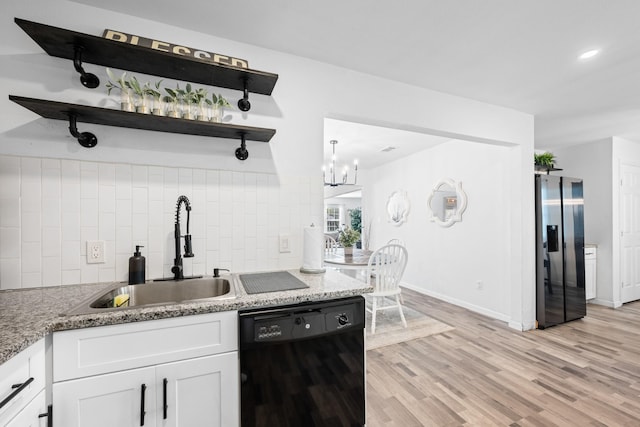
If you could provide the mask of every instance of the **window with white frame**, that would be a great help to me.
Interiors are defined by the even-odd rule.
[[[327,233],[338,231],[340,226],[340,206],[326,206],[326,213],[325,232],[329,232]]]

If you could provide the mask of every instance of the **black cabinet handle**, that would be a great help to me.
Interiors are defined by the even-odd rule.
[[[29,379],[22,383],[12,385],[11,388],[15,390],[1,402],[0,403],[0,409],[6,405],[21,392],[32,382],[34,381],[34,377],[30,377]]]
[[[163,419],[167,419],[168,406],[167,401],[167,388],[168,382],[167,378],[164,378],[163,381]]]
[[[145,396],[146,388],[147,388],[145,384],[142,384],[141,389],[141,407],[140,422],[140,426],[144,426],[145,412]]]
[[[47,423],[47,427],[53,427],[52,409],[52,405],[48,405],[46,413],[39,414],[37,418],[41,418],[48,417]]]

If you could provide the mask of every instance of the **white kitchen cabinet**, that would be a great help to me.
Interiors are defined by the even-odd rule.
[[[53,411],[54,425],[69,427],[146,426],[177,427],[200,426],[239,426],[239,376],[237,346],[237,311],[226,312],[76,330],[54,333]]]
[[[6,424],[1,424],[5,427],[47,427],[48,423],[47,415],[46,395],[43,389],[34,399],[13,418]]]
[[[42,339],[21,352],[0,366],[0,420],[0,426],[21,426],[38,425],[33,423],[37,421],[37,417],[26,422],[29,417],[25,409],[29,408],[29,413],[35,411],[35,407],[29,404],[38,396],[44,399],[45,377],[45,340]],[[41,405],[42,412],[46,412],[46,405]],[[19,415],[21,422],[17,424],[15,420]],[[46,426],[46,417],[44,417],[45,422]]]
[[[239,425],[238,417],[239,401],[239,376],[238,357],[236,352],[223,354],[157,366],[156,372],[156,383],[162,389],[157,395],[158,418],[162,421],[158,426],[169,427],[185,427],[205,425],[209,427],[223,427]]]
[[[113,427],[156,426],[155,372],[154,368],[137,369],[62,382],[53,384],[53,410],[54,426],[77,427],[83,426],[92,427]],[[143,406],[145,413],[142,420],[142,411]]]
[[[585,296],[587,300],[592,299],[596,297],[597,281],[596,279],[597,275],[597,251],[596,247],[590,245],[585,247],[584,251],[585,259]]]

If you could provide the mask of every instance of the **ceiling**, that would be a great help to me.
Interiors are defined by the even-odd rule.
[[[73,0],[80,3],[108,9],[308,58],[410,84],[506,107],[535,115],[535,145],[537,149],[553,149],[560,146],[580,144],[614,136],[640,141],[640,0],[407,0],[400,2],[361,0],[270,0],[250,0],[234,1],[196,0],[178,4],[173,0]],[[588,60],[579,60],[577,55],[591,49],[600,49],[600,54]]]

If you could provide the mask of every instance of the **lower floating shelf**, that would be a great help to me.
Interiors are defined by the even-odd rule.
[[[274,129],[243,126],[224,123],[217,123],[150,115],[105,108],[96,107],[9,95],[9,99],[45,118],[68,121],[73,117],[79,122],[154,131],[234,139],[251,140],[261,142],[269,142],[276,132]]]

